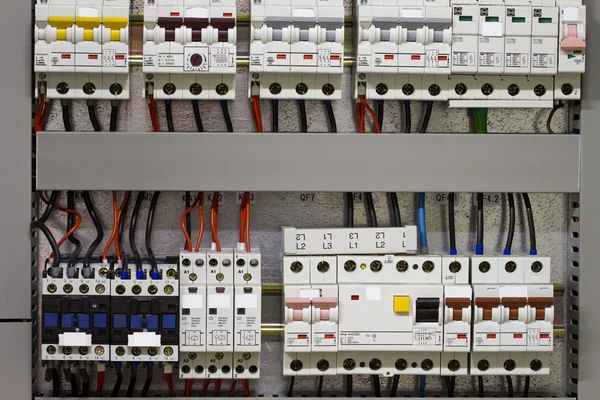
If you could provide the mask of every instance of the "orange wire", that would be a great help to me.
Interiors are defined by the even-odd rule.
[[[74,214],[77,218],[77,220],[73,227],[69,230],[57,244],[59,249],[65,241],[77,230],[80,225],[82,221],[82,215],[75,210],[68,209],[55,205],[54,204],[54,209],[71,214]],[[48,205],[49,203],[42,191],[40,190],[39,195],[43,202]],[[54,258],[54,253],[51,253],[50,258]]]
[[[263,131],[262,120],[262,116],[260,106],[260,100],[259,96],[252,96],[252,105],[254,118],[257,132],[262,133]]]
[[[361,102],[357,102],[356,106],[357,110],[357,115],[359,131],[361,133],[365,133],[364,120],[364,107],[362,103]]]
[[[117,229],[115,237],[115,253],[117,257],[118,260],[121,260],[120,246],[119,243],[119,232],[118,227],[119,229],[121,219],[124,211],[125,206],[130,196],[131,191],[126,191],[122,202],[117,215]]]
[[[249,254],[251,252],[250,235],[250,193],[246,192],[247,199],[246,202],[245,218],[246,232],[245,237],[246,235],[246,250]]]
[[[244,379],[243,381],[242,379],[242,383],[244,391],[244,395],[245,397],[249,397],[250,395],[249,381],[248,379]]]
[[[204,230],[204,226],[203,205],[203,192],[198,192],[197,197],[199,200],[198,208],[200,225],[199,228],[199,232],[196,244],[195,252],[199,252],[203,236]]]
[[[379,125],[377,117],[374,111],[367,102],[364,95],[360,95],[359,97],[362,103],[366,109],[371,115],[372,116],[375,127],[376,133],[381,133],[381,129]]]
[[[214,192],[211,207],[211,219],[212,236],[212,240],[215,245],[218,252],[221,252],[221,247],[218,236],[218,210],[219,198],[220,192]]]
[[[114,239],[117,234],[118,228],[118,220],[117,222],[118,214],[117,209],[118,205],[117,198],[117,194],[114,190],[112,193],[113,203],[113,224],[114,224],[112,232],[106,245],[103,254],[103,260],[106,260],[110,247],[111,246]]]
[[[186,239],[186,250],[191,252],[192,250],[192,244],[190,235],[187,230],[185,219],[186,216],[191,213],[191,211],[195,208],[199,201],[199,197],[196,197],[196,199],[192,205],[187,209],[184,212],[181,217],[181,226]]]
[[[185,397],[190,397],[193,385],[193,381],[192,379],[188,379],[186,382],[185,395]]]
[[[155,100],[154,99],[154,95],[150,94],[148,96],[149,101],[148,105],[149,109],[154,132],[160,132],[160,128]]]
[[[40,94],[39,99],[39,103],[38,108],[36,114],[34,126],[35,132],[40,132],[41,130],[40,125],[41,127],[41,121],[42,117],[44,114],[45,96],[44,94]]]
[[[165,373],[165,377],[169,390],[170,397],[175,397],[175,394],[174,390],[172,373]]]
[[[243,195],[242,200],[240,207],[240,223],[239,238],[238,242],[243,244],[245,240],[244,236],[245,232],[245,223],[246,213],[245,209],[246,195],[246,191]]]

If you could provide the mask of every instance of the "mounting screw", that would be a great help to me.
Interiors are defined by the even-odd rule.
[[[541,97],[545,95],[546,93],[546,89],[544,85],[540,84],[539,84],[534,87],[534,94],[539,97]]]
[[[89,286],[86,284],[81,284],[79,287],[80,294],[81,293],[88,293],[89,289]]]
[[[302,263],[298,261],[294,261],[290,266],[291,271],[295,273],[297,273],[301,272],[303,268],[303,264]]]
[[[350,272],[354,271],[356,268],[356,264],[353,260],[349,260],[344,263],[344,267],[345,271]]]
[[[197,83],[193,83],[192,85],[191,83],[189,90],[192,95],[197,96],[201,94],[202,90],[203,90],[201,85]]]
[[[164,293],[168,295],[169,295],[173,294],[174,290],[173,286],[169,285],[166,285],[164,288]]]
[[[105,352],[105,350],[103,346],[96,346],[94,349],[94,353],[99,356],[102,356]]]
[[[132,290],[133,294],[137,295],[141,293],[142,289],[141,290],[141,286],[137,285],[134,285],[132,288]]]
[[[97,284],[99,285],[96,285],[95,290],[97,294],[103,294],[105,291],[105,285],[101,284]]]
[[[47,286],[47,291],[50,293],[55,293],[57,290],[57,286],[54,284],[52,283]]]
[[[328,271],[330,267],[329,263],[325,261],[320,261],[317,266],[317,270],[322,273],[324,273]]]
[[[174,94],[176,91],[177,90],[175,85],[172,83],[166,83],[163,87],[163,92],[167,95],[169,96]]]
[[[461,269],[461,263],[457,261],[454,261],[450,263],[449,268],[450,272],[454,273],[458,273]]]
[[[158,291],[158,290],[157,286],[153,285],[150,285],[148,288],[148,290],[149,294],[153,295],[157,293]]]
[[[197,357],[197,353],[193,352],[188,354],[188,358],[191,360],[195,360]]]
[[[467,93],[468,89],[466,85],[464,83],[460,83],[455,86],[455,93],[460,96],[461,96]]]
[[[404,272],[408,270],[409,264],[404,260],[400,260],[396,265],[396,267],[397,271],[402,272]]]
[[[39,75],[39,79],[41,80],[45,80],[47,76],[46,73],[40,73]]]
[[[335,89],[333,85],[329,83],[323,84],[322,91],[324,95],[328,96],[332,95],[335,91]]]
[[[282,88],[280,84],[276,82],[274,82],[269,86],[269,90],[271,94],[276,95],[280,94],[282,90]]]
[[[366,78],[366,74],[364,73],[360,73],[358,77],[359,77],[359,80],[365,80]]]
[[[68,84],[64,82],[60,82],[57,86],[57,89],[56,89],[59,94],[64,95],[68,93],[69,91],[69,86]]]
[[[246,352],[242,354],[242,358],[245,360],[249,360],[251,357],[251,353]]]
[[[484,95],[487,96],[491,95],[494,91],[494,89],[492,85],[488,83],[486,83],[482,86],[481,90]]]
[[[511,84],[507,89],[508,94],[513,97],[519,94],[520,93],[520,89],[518,85],[516,84]]]
[[[116,293],[120,295],[124,294],[126,290],[124,286],[122,285],[118,285],[115,289]]]
[[[117,83],[113,83],[109,88],[110,93],[114,96],[120,95],[123,91],[123,88],[121,84]]]
[[[141,349],[142,348],[137,347],[133,347],[131,350],[132,355],[136,356],[140,356],[142,352]]]
[[[491,267],[490,263],[486,261],[484,261],[479,264],[479,271],[483,273],[488,273]]]
[[[158,350],[156,348],[152,347],[149,347],[147,351],[149,356],[156,356],[158,354]]]
[[[218,360],[220,360],[224,358],[224,353],[220,352],[218,352],[215,354],[215,358]]]
[[[65,284],[63,287],[63,291],[66,293],[71,293],[73,290],[73,286],[70,284]]]
[[[409,96],[413,94],[415,90],[413,85],[411,84],[404,84],[402,88],[402,91],[404,95]]]
[[[56,353],[56,347],[52,345],[51,345],[47,347],[47,350],[46,348],[48,354],[53,355]]]
[[[63,347],[62,351],[64,355],[68,355],[67,356],[72,354],[72,348],[70,347]]]
[[[126,352],[124,348],[125,347],[119,346],[115,351],[118,356],[124,356]]]
[[[441,88],[436,84],[431,84],[428,89],[428,93],[432,96],[438,96],[441,92]]]
[[[541,272],[541,271],[543,268],[543,264],[539,261],[535,261],[531,264],[531,268],[532,272],[537,273]]]
[[[260,74],[256,72],[252,73],[252,78],[256,80],[258,80],[260,76]],[[260,4],[260,1],[259,2]]]
[[[163,351],[163,354],[168,357],[172,356],[174,352],[173,348],[171,346],[167,346]]]
[[[297,94],[302,95],[306,94],[308,91],[308,87],[307,85],[303,83],[300,83],[296,85],[296,89],[295,89]]]
[[[375,90],[378,95],[383,95],[387,94],[388,90],[388,89],[387,85],[383,83],[380,83],[376,86]]]
[[[218,94],[222,96],[227,94],[229,90],[228,86],[224,83],[220,83],[216,86],[215,90],[217,93]]]
[[[542,362],[538,359],[533,359],[530,364],[530,368],[534,371],[538,371],[542,369]]]

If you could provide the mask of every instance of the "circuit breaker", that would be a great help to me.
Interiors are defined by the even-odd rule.
[[[179,332],[179,257],[169,256],[150,261],[132,258],[122,265],[118,265],[113,271],[113,281],[111,287],[111,361],[148,362],[178,362],[180,337]]]
[[[329,100],[342,99],[341,85],[344,57],[344,6],[342,0],[315,0],[304,2],[293,0],[282,1],[266,0],[251,1],[250,58],[250,80],[249,95],[276,99],[312,99]]]
[[[48,0],[38,2],[35,7],[34,45],[34,70],[37,80],[37,94],[46,93],[49,99],[125,100],[129,98],[129,0]]]
[[[63,260],[58,267],[47,266],[43,273],[42,286],[42,351],[41,360],[87,361],[110,361],[110,293],[111,284],[108,265],[95,261],[84,267],[81,261],[70,265],[68,260]]]
[[[236,5],[234,0],[225,0],[217,2],[190,0],[146,0],[144,11],[144,62],[143,69],[146,79],[146,94],[154,94],[156,99],[189,100],[222,100],[235,99],[236,58],[237,54]]]

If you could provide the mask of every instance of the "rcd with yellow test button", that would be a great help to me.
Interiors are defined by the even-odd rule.
[[[36,88],[38,97],[41,93],[48,99],[125,100],[129,98],[129,69],[128,64],[129,42],[129,0],[38,0],[35,10],[35,29],[34,36],[35,44],[34,67],[38,84]]]

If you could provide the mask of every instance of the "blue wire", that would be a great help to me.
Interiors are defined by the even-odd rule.
[[[426,226],[425,205],[425,193],[418,193],[418,221],[419,237],[419,241],[422,253],[426,254],[428,253],[427,232]]]
[[[419,397],[425,397],[426,375],[422,375],[420,376],[419,393]]]

